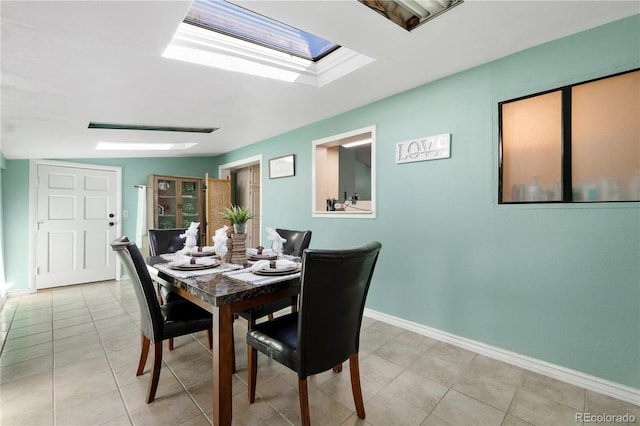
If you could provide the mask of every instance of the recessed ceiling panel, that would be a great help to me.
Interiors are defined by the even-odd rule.
[[[464,1],[462,0],[368,0],[360,0],[358,1],[379,13],[394,23],[403,28],[410,31],[429,20],[458,5]]]

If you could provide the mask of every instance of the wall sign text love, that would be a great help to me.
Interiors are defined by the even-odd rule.
[[[409,141],[399,142],[396,145],[396,163],[404,163],[440,159],[451,157],[450,146],[451,148],[451,134],[450,133],[426,137]]]

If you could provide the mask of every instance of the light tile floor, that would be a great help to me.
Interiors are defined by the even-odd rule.
[[[175,351],[169,352],[165,344],[164,361],[156,400],[151,404],[144,403],[149,374],[135,377],[140,344],[138,308],[130,281],[110,281],[57,289],[9,299],[0,313],[0,425],[210,425],[212,413],[212,365],[205,332],[176,339]],[[549,378],[365,317],[361,337],[360,365],[367,420],[359,420],[354,412],[347,362],[342,373],[327,372],[310,378],[311,419],[314,425],[576,425],[576,413],[632,415],[640,423],[640,407]],[[241,319],[235,322],[237,373],[233,379],[233,417],[236,425],[295,425],[300,424],[296,374],[260,354],[256,403],[249,405],[246,396],[246,356],[244,338],[247,323]]]

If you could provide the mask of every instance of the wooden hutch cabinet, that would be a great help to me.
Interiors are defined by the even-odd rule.
[[[204,229],[202,179],[198,178],[158,175],[148,175],[147,180],[147,225],[149,229],[188,228],[191,222],[199,222],[201,233]]]

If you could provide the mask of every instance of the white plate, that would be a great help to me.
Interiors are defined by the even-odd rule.
[[[265,268],[254,271],[252,273],[259,275],[272,276],[287,275],[296,273],[300,271],[300,266],[291,266],[293,267],[279,268]]]
[[[193,251],[186,254],[189,256],[198,257],[215,256],[216,252],[216,251],[210,248],[206,250],[198,251]]]
[[[213,256],[216,254],[214,250],[209,250],[207,251],[201,251],[188,253],[189,256],[196,257],[200,257]]]
[[[200,264],[196,263],[194,264],[189,263],[175,264],[170,266],[171,269],[178,270],[198,270],[214,268],[218,266],[222,263],[220,260],[218,260],[211,264]]]
[[[248,257],[249,260],[273,260],[277,259],[277,255],[273,254],[269,255],[270,254],[259,254],[253,255],[249,254]]]

